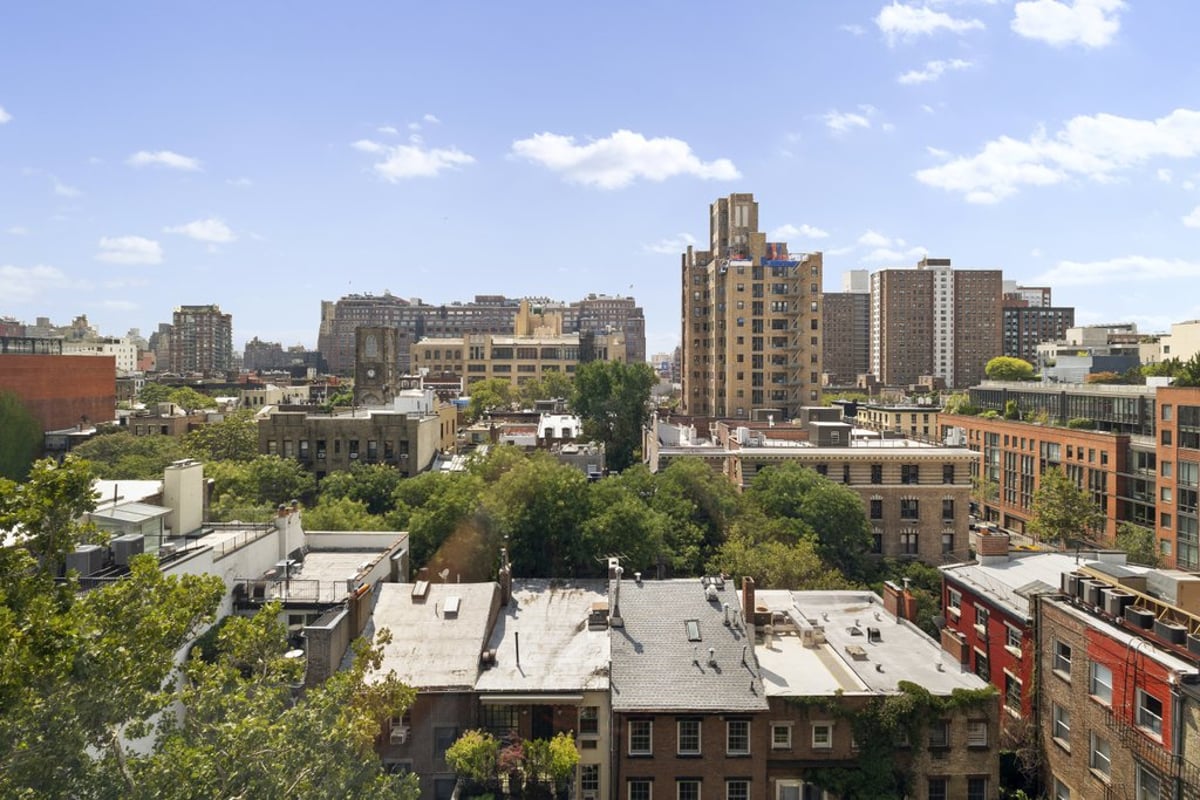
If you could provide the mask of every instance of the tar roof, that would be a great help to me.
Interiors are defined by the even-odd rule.
[[[898,620],[883,609],[881,599],[869,591],[809,591],[759,590],[755,595],[755,607],[766,607],[781,621],[755,650],[762,668],[766,693],[770,696],[802,696],[863,693],[897,693],[901,680],[915,683],[935,694],[948,694],[956,688],[979,689],[988,684],[949,660],[935,641],[907,621]],[[825,642],[804,643],[801,632],[803,628],[822,628]]]
[[[496,664],[480,673],[476,686],[480,692],[540,692],[602,690],[608,689],[609,633],[606,628],[590,629],[587,621],[595,603],[607,604],[606,582],[601,580],[566,582],[530,579],[514,582],[512,601],[502,608],[486,648],[496,651]],[[517,659],[518,639],[520,664]]]
[[[767,705],[754,656],[753,640],[740,618],[737,595],[731,581],[712,588],[713,599],[709,599],[700,579],[661,581],[621,581],[618,605],[625,626],[610,630],[612,658],[611,694],[615,711],[724,711],[743,712],[765,710]],[[726,626],[724,604],[729,606],[730,625]],[[689,631],[688,620],[696,621],[695,629]]]
[[[373,615],[374,629],[389,628],[393,640],[384,647],[380,675],[394,669],[400,679],[414,688],[428,690],[469,690],[475,685],[493,606],[497,600],[499,587],[494,583],[450,584],[429,584],[423,598],[413,596],[414,584],[384,583]],[[447,601],[455,597],[460,598],[457,614],[446,614]]]
[[[1086,558],[1080,560],[1074,554],[1058,553],[1012,554],[1008,559],[985,563],[968,563],[944,566],[940,568],[948,577],[1024,619],[1031,618],[1030,602],[1031,584],[1041,584],[1044,591],[1055,591],[1060,584],[1062,573],[1075,571],[1080,565],[1097,563]],[[1149,570],[1135,565],[1121,565],[1131,573],[1140,574]]]

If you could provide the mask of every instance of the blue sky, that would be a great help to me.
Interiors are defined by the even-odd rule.
[[[576,299],[591,291],[634,295],[646,309],[650,352],[674,347],[679,333],[679,252],[687,241],[707,239],[707,205],[718,196],[750,190],[760,202],[760,223],[797,251],[825,250],[826,289],[838,290],[844,270],[912,265],[924,251],[964,267],[996,267],[1025,284],[1052,284],[1057,304],[1075,304],[1080,322],[1134,320],[1146,331],[1200,316],[1200,62],[1193,41],[1200,19],[1196,0],[966,0],[795,2],[230,3],[7,3],[0,52],[0,316],[49,316],[61,325],[83,312],[106,333],[149,332],[179,304],[216,302],[233,314],[236,343],[254,337],[315,346],[320,300],[382,290],[439,303],[490,293]]]

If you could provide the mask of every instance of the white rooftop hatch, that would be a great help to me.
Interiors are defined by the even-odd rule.
[[[448,596],[445,601],[444,612],[445,616],[456,616],[459,612],[461,602],[461,598],[458,596]]]

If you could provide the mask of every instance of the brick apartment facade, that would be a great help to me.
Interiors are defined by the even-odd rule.
[[[113,420],[116,415],[116,376],[115,359],[107,357],[5,353],[0,355],[0,392],[13,392],[46,431],[63,429],[81,424],[94,424]]]
[[[1197,502],[1200,491],[1200,388],[1162,387],[1157,392],[1158,435],[1157,442],[1158,493],[1159,511],[1156,526],[1160,547],[1169,548],[1175,563],[1186,569],[1200,569],[1200,525]]]

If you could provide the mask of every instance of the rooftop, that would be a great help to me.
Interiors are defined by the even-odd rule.
[[[1032,552],[1028,553],[1011,553],[1007,559],[985,559],[983,563],[970,562],[943,566],[939,568],[950,579],[993,601],[1022,619],[1031,619],[1030,594],[1040,591],[1058,591],[1062,573],[1075,571],[1080,564],[1092,564],[1102,560],[1120,565],[1133,573],[1143,574],[1152,570],[1146,567],[1125,563],[1123,554],[1110,554],[1101,559],[1094,552],[1078,555],[1071,553]]]
[[[955,689],[980,689],[988,684],[950,660],[935,641],[911,623],[886,613],[881,597],[867,591],[812,591],[760,590],[755,593],[755,606],[773,611],[773,630],[756,649],[767,696],[801,696],[866,693],[897,694],[901,680],[919,684],[934,694],[948,694]],[[824,643],[818,635],[807,647],[803,630],[823,629]]]
[[[118,502],[139,502],[160,495],[163,489],[163,480],[97,480],[94,484],[94,495],[97,499],[98,507],[102,507],[106,503],[112,503],[115,497]]]
[[[738,597],[731,580],[707,585],[696,579],[658,581],[620,581],[619,598],[612,596],[612,613],[619,611],[625,626],[611,629],[612,672],[611,679],[612,702],[614,711],[721,711],[742,712],[766,710],[767,704],[754,656],[753,638],[740,618]]]
[[[605,628],[591,630],[587,623],[594,603],[607,603],[606,582],[601,580],[566,582],[531,579],[514,581],[511,603],[502,608],[486,647],[496,653],[495,665],[483,671],[476,682],[480,692],[540,692],[606,690],[609,685],[609,631]],[[516,658],[519,643],[519,664]]]
[[[445,584],[429,583],[423,596],[414,596],[414,590],[421,584],[403,583],[383,583],[373,616],[374,629],[389,628],[393,641],[384,647],[380,675],[393,670],[404,683],[421,690],[471,690],[475,684],[493,610],[499,602],[499,586],[494,583]],[[457,611],[448,613],[447,606],[453,607],[452,598],[458,598]]]

